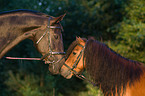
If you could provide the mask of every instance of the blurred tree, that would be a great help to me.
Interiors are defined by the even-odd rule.
[[[124,16],[122,21],[115,26],[114,25],[115,29],[116,30],[112,30],[118,33],[118,35],[116,37],[115,43],[114,41],[113,44],[110,45],[111,48],[111,45],[114,50],[118,50],[119,53],[128,58],[139,61],[144,62],[145,62],[145,57],[144,59],[145,53],[145,11],[142,10],[145,10],[145,1],[143,0],[131,0],[123,6],[125,6],[125,11],[123,12]]]

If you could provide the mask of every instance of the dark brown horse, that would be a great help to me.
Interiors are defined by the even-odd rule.
[[[65,15],[65,14],[58,17],[53,17],[46,14],[29,10],[13,10],[15,11],[11,11],[0,13],[0,59],[11,49],[19,43],[25,39],[31,39],[34,43],[35,46],[39,52],[43,55],[41,59],[45,61],[45,63],[51,63],[49,67],[49,70],[54,74],[58,74],[60,69],[59,69],[62,65],[64,63],[64,59],[62,59],[64,51],[62,37],[62,32],[61,34],[62,27],[60,23],[59,23],[63,18]]]
[[[145,96],[145,66],[141,63],[136,61],[130,60],[121,56],[113,51],[107,46],[104,44],[94,40],[90,40],[86,41],[81,39],[82,38],[77,38],[76,41],[73,42],[68,49],[66,56],[67,56],[67,59],[64,65],[62,66],[61,71],[61,75],[68,79],[72,77],[72,75],[74,75],[79,76],[85,67],[87,72],[90,77],[89,79],[93,81],[93,83],[101,89],[105,96]]]

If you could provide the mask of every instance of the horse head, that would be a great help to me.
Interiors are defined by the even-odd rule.
[[[84,50],[85,46],[84,48],[86,41],[79,37],[78,39],[76,36],[76,39],[69,47],[66,54],[66,59],[65,63],[61,68],[61,75],[66,78],[69,79],[74,75],[80,74],[83,70],[85,68],[85,64],[83,58]]]
[[[35,35],[34,41],[36,42],[35,45],[39,52],[43,55],[41,59],[45,61],[45,64],[49,64],[49,71],[53,74],[58,74],[62,65],[64,62],[64,58],[63,58],[65,53],[64,52],[63,42],[62,38],[62,34],[61,32],[63,29],[60,23],[59,23],[63,18],[65,15],[66,14],[62,15],[58,17],[49,17],[47,26],[46,27],[43,31],[41,29],[41,32],[37,32]]]

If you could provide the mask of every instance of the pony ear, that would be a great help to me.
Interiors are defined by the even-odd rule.
[[[78,40],[78,38],[81,38],[76,36],[76,40]]]
[[[87,40],[88,39],[84,38],[76,37],[76,41],[80,44],[84,46],[85,46],[85,44]]]
[[[76,40],[78,41],[82,38],[76,36]]]
[[[63,20],[63,19],[66,14],[66,13],[58,17],[54,18],[54,20],[53,24],[59,23],[59,22]]]
[[[76,40],[82,42],[84,40],[80,37],[77,37],[76,35]]]

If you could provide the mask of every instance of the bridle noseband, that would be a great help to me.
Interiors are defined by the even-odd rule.
[[[49,18],[48,21],[48,27],[47,25],[48,30],[44,33],[43,34],[37,41],[36,44],[38,44],[43,38],[46,34],[48,34],[48,38],[49,48],[49,52],[45,54],[45,55],[41,57],[41,60],[45,59],[47,56],[49,61],[49,58],[53,58],[55,57],[52,55],[65,55],[65,52],[54,52],[52,51],[50,39],[51,39],[50,34],[50,29],[56,29],[57,28],[62,30],[62,27],[54,26],[50,26],[50,22],[51,18]],[[52,64],[60,62],[64,57],[64,56],[62,58],[56,61],[53,61],[48,64]],[[55,59],[53,59],[53,60],[54,60]]]

